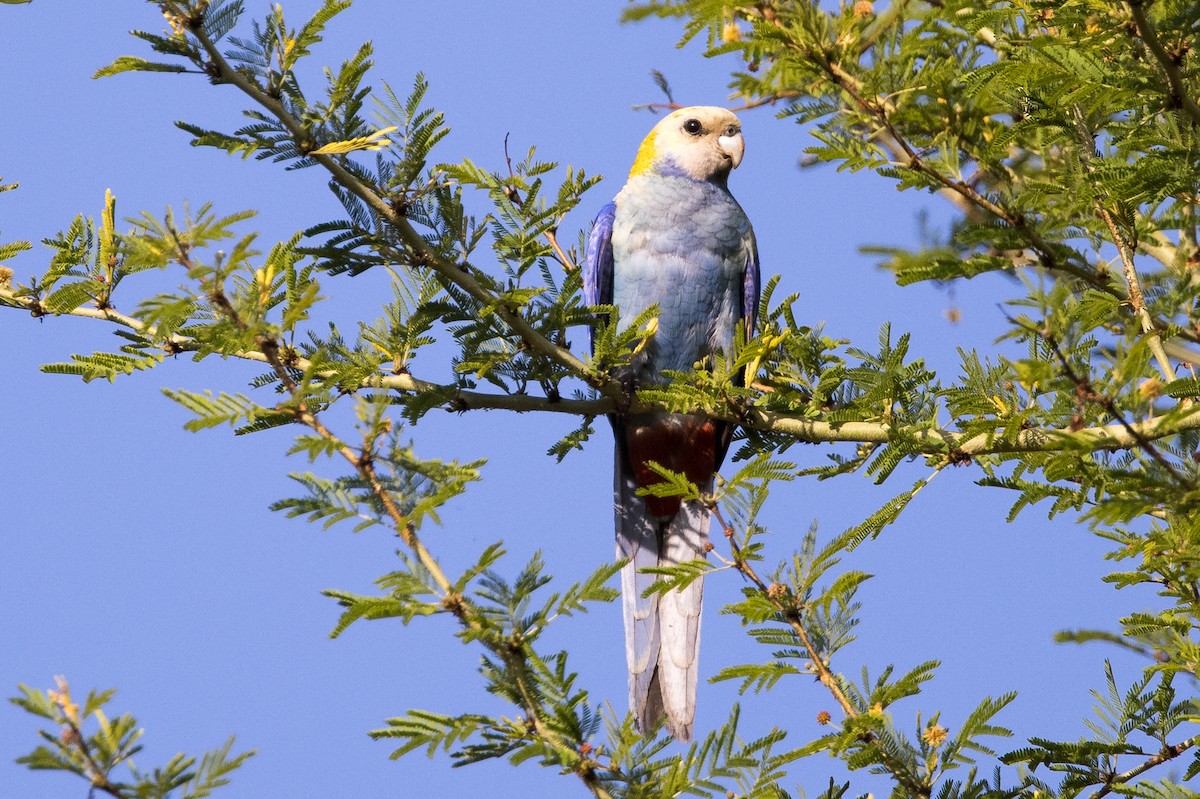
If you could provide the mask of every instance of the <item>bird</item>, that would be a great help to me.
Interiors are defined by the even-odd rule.
[[[663,117],[641,142],[625,185],[595,218],[586,244],[583,274],[584,301],[589,305],[613,305],[626,323],[657,304],[658,312],[649,341],[612,374],[628,389],[667,384],[664,370],[687,371],[731,356],[739,325],[749,338],[755,327],[759,301],[760,269],[755,235],[746,214],[727,188],[728,176],[743,161],[744,143],[740,122],[734,113],[714,105],[680,108]],[[710,509],[700,502],[637,493],[664,480],[649,464],[656,463],[710,492],[734,432],[727,422],[698,415],[656,411],[647,413],[616,412],[609,416],[615,439],[614,502],[617,558],[628,560],[620,571],[630,706],[638,728],[645,734],[665,719],[666,730],[679,741],[690,741],[694,729],[703,584],[700,578],[681,589],[644,595],[657,576],[640,572],[642,568],[671,565],[707,557]]]

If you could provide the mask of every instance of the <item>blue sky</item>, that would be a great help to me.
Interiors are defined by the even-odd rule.
[[[447,620],[363,624],[330,641],[337,610],[320,589],[371,590],[371,580],[393,568],[395,541],[379,531],[322,530],[267,511],[269,502],[294,493],[286,474],[308,465],[285,457],[287,430],[236,439],[225,430],[185,433],[186,413],[161,395],[160,387],[243,391],[258,370],[243,363],[179,360],[153,372],[102,385],[42,374],[37,366],[105,346],[111,333],[101,324],[0,311],[0,499],[0,689],[13,696],[18,681],[45,688],[63,673],[76,689],[118,687],[113,710],[135,712],[146,731],[143,768],[218,745],[230,734],[259,752],[223,796],[419,796],[431,790],[512,798],[583,790],[543,769],[492,764],[451,770],[446,757],[388,760],[389,746],[364,735],[412,706],[447,713],[497,709]],[[951,731],[980,698],[1018,688],[1022,695],[1000,721],[1024,735],[1076,736],[1109,650],[1056,646],[1049,638],[1059,628],[1107,627],[1151,597],[1117,594],[1101,583],[1103,545],[1078,526],[1028,511],[1013,525],[1004,521],[1011,497],[973,485],[979,472],[966,467],[938,477],[895,527],[846,558],[846,567],[870,571],[858,639],[834,665],[850,674],[937,659],[945,664],[924,695],[896,707],[905,728],[940,707]],[[190,146],[174,120],[227,129],[239,123],[241,96],[194,76],[129,75],[93,82],[90,74],[123,53],[147,55],[128,29],[160,30],[164,22],[152,4],[130,0],[65,5],[42,1],[0,9],[0,78],[6,117],[0,127],[0,177],[22,188],[0,197],[0,240],[50,237],[79,213],[98,216],[107,187],[117,195],[119,216],[212,201],[220,214],[255,207],[263,246],[341,212],[317,170],[295,172]],[[468,4],[362,0],[338,19],[310,62],[309,86],[368,38],[377,47],[375,76],[404,93],[420,70],[433,84],[427,100],[445,113],[453,132],[437,156],[501,169],[505,136],[514,154],[536,144],[541,156],[606,176],[560,229],[569,243],[618,187],[654,117],[631,106],[660,99],[649,72],[662,69],[684,104],[723,104],[730,61],[705,61],[695,44],[679,51],[673,23],[618,24],[621,2]],[[1018,289],[997,279],[959,285],[954,296],[932,287],[897,288],[858,247],[915,242],[922,212],[939,225],[948,210],[929,194],[898,193],[881,177],[797,167],[810,134],[762,109],[742,114],[748,153],[730,185],[755,225],[765,274],[783,274],[782,292],[799,292],[799,316],[869,349],[886,319],[949,381],[956,373],[957,346],[989,348],[1003,326],[998,304]],[[492,540],[507,542],[509,575],[538,549],[555,575],[576,580],[612,556],[610,444],[603,426],[586,450],[557,465],[544,451],[571,427],[570,420],[485,413],[454,416],[438,413],[409,432],[424,457],[488,458],[484,482],[448,508],[426,542],[454,570]],[[829,536],[853,524],[917,478],[915,465],[879,489],[861,477],[781,486],[768,509],[771,557],[784,559],[813,521]],[[613,604],[563,626],[552,643],[574,647],[573,664],[594,699],[623,708],[625,691],[619,607]],[[30,773],[12,762],[36,743],[33,721],[8,704],[0,706],[0,783],[10,797],[79,797],[85,788],[67,776]],[[797,742],[819,734],[814,715],[833,704],[818,686],[796,678],[769,696],[744,698],[746,737],[788,726]],[[737,623],[716,611],[739,593],[739,578],[722,572],[708,582],[701,679],[747,657]],[[387,282],[371,274],[324,280],[321,318],[350,323],[373,310]],[[698,734],[722,722],[734,685],[701,685]],[[832,761],[820,757],[797,766],[794,783],[814,793],[825,786]],[[20,279],[45,269],[48,250],[40,246],[11,263]],[[788,453],[803,465],[821,462],[827,451],[803,445]],[[289,0],[284,9],[297,23],[318,4]],[[427,361],[420,376],[438,380],[446,366]],[[1117,658],[1119,677],[1134,678],[1137,665]],[[269,5],[250,0],[248,16],[263,16]],[[962,312],[956,325],[945,316],[952,304]]]

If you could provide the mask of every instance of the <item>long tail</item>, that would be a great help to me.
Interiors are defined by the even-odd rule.
[[[618,557],[630,559],[622,571],[622,593],[629,678],[629,699],[640,729],[646,731],[665,715],[668,732],[684,742],[691,739],[695,712],[703,584],[699,578],[682,590],[642,596],[655,580],[655,575],[639,574],[639,569],[689,561],[705,557],[710,512],[696,503],[683,503],[673,517],[663,521],[648,512],[644,498],[636,494],[638,486],[628,467],[618,437],[614,493]]]

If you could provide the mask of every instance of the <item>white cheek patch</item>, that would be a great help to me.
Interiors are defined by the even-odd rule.
[[[730,156],[734,168],[738,167],[742,159],[744,152],[744,141],[740,133],[732,136],[722,136],[718,137],[718,144],[724,153]]]

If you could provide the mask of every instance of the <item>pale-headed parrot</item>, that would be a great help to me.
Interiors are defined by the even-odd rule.
[[[760,273],[755,237],[746,215],[727,187],[729,172],[741,162],[745,148],[738,118],[726,109],[705,106],[677,109],[656,124],[641,145],[624,188],[597,215],[589,238],[584,268],[584,293],[587,304],[613,304],[626,324],[651,306],[658,305],[657,329],[650,343],[614,375],[629,386],[664,384],[663,370],[687,371],[731,355],[737,327],[752,334],[759,305]],[[621,573],[630,703],[640,729],[647,732],[665,715],[667,730],[678,739],[689,740],[693,729],[698,671],[702,580],[696,580],[682,590],[642,596],[657,577],[639,573],[639,569],[705,558],[711,512],[700,503],[637,494],[638,489],[663,481],[647,464],[654,461],[708,491],[729,446],[733,429],[726,423],[701,416],[658,412],[642,414],[616,413],[610,417],[615,437],[615,519],[618,557],[629,561]]]

